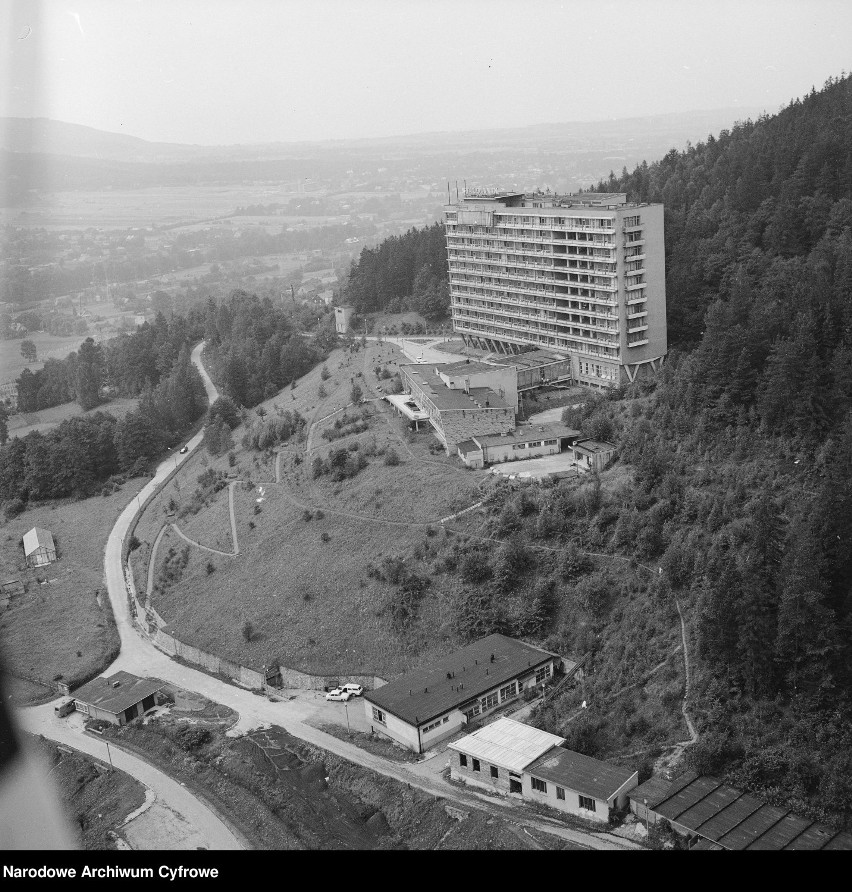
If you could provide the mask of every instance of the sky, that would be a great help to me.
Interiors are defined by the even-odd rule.
[[[771,113],[852,66],[852,2],[845,0],[495,0],[81,0],[0,0],[0,116],[47,117],[158,141],[205,144],[356,138],[632,117],[702,109],[760,107]]]

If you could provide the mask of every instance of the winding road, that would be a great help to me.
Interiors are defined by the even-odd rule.
[[[574,847],[616,850],[639,849],[639,845],[607,833],[574,829],[561,821],[540,816],[520,801],[499,799],[452,785],[442,776],[444,755],[414,763],[399,762],[373,754],[305,723],[315,709],[301,698],[272,700],[176,662],[157,648],[133,622],[125,583],[122,553],[124,540],[142,506],[202,442],[201,431],[189,441],[187,454],[168,457],[157,469],[155,475],[120,515],[108,538],[105,554],[106,583],[121,642],[121,653],[103,675],[123,670],[142,676],[153,676],[227,706],[236,711],[241,717],[229,734],[241,733],[271,724],[277,725],[293,736],[371,770],[468,808],[475,808],[519,825],[533,827],[566,840]],[[220,819],[202,803],[183,790],[187,797],[180,807],[189,811],[211,847],[240,847],[240,843]],[[50,719],[53,709],[52,704],[19,710],[21,723],[26,728],[79,749],[85,740],[97,747],[100,742],[74,734],[72,743]],[[202,343],[192,351],[192,360],[201,374],[210,404],[214,402],[218,394],[201,361]],[[123,768],[146,783],[140,768],[127,752],[128,758]],[[167,786],[158,777],[157,782],[165,792]]]

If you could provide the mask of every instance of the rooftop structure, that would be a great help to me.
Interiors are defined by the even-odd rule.
[[[450,743],[447,748],[456,751],[520,774],[525,767],[545,753],[564,742],[563,738],[508,718],[502,717],[470,734]]]
[[[595,387],[614,387],[660,366],[667,350],[662,205],[628,203],[623,193],[584,193],[563,196],[468,190],[460,200],[445,209],[453,326],[466,342],[496,353],[517,354],[530,346],[552,350],[571,360],[572,380]]]

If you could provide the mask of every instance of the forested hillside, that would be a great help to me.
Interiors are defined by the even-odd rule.
[[[844,76],[771,117],[737,125],[729,132],[598,185],[601,190],[626,191],[633,200],[665,202],[671,358],[657,380],[606,396],[590,395],[584,406],[567,412],[566,421],[589,436],[612,438],[619,446],[618,462],[600,478],[500,494],[490,501],[483,534],[504,541],[499,548],[455,540],[444,545],[429,568],[456,592],[453,626],[460,640],[498,629],[532,637],[561,652],[589,656],[583,692],[560,695],[537,717],[542,725],[587,753],[659,756],[662,744],[686,737],[679,708],[683,694],[682,664],[669,657],[680,640],[679,604],[687,621],[692,661],[689,709],[700,730],[699,742],[686,750],[688,762],[699,771],[726,774],[736,784],[835,824],[849,825],[852,814],[852,300],[852,81]],[[373,282],[390,282],[392,250],[380,247],[368,258]]]
[[[378,311],[397,312],[412,310],[433,321],[447,317],[449,308],[449,298],[445,230],[441,222],[422,229],[412,229],[403,235],[387,239],[375,248],[364,248],[357,262],[352,263],[347,284],[343,291],[343,301],[355,306],[359,314]]]

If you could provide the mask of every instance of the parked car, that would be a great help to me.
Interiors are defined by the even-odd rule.
[[[352,695],[347,690],[336,688],[328,692],[325,699],[331,701],[348,701]]]
[[[361,685],[353,683],[348,683],[342,686],[341,690],[348,692],[352,696],[359,696],[363,694],[363,688]]]
[[[75,700],[66,700],[59,704],[55,708],[55,714],[58,718],[62,718],[75,711]]]
[[[188,445],[184,445],[179,451],[180,454],[186,454],[188,451]]]

